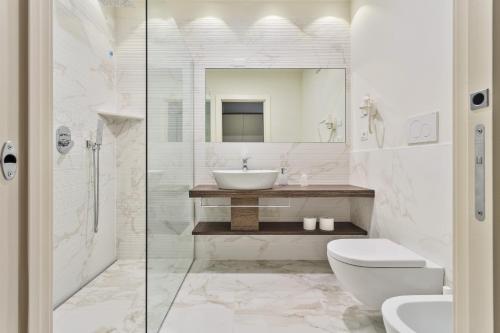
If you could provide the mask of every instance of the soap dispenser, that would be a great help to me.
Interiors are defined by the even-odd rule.
[[[288,180],[287,169],[284,167],[282,167],[280,171],[280,173],[278,177],[278,183],[280,186],[284,186],[288,185]]]

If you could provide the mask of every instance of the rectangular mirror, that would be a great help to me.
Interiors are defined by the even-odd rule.
[[[309,69],[206,69],[205,76],[206,90],[205,119],[205,134],[207,142],[321,142],[326,143],[345,142],[346,94],[346,72],[344,68],[325,68]]]

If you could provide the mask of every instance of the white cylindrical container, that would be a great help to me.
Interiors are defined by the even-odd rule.
[[[319,226],[321,230],[326,231],[333,231],[334,229],[334,218],[322,217],[321,216]]]
[[[303,220],[303,229],[305,230],[312,231],[316,229],[317,220],[318,219],[314,218],[305,217]]]

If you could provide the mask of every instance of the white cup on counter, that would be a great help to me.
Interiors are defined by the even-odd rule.
[[[321,230],[326,231],[333,231],[334,229],[334,218],[325,217],[321,217],[320,220],[319,226]]]
[[[304,217],[306,218],[303,218],[303,229],[306,230],[311,231],[316,230],[317,218],[308,217]]]

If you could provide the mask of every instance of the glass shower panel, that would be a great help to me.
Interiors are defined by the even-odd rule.
[[[191,265],[194,255],[194,240],[191,234],[194,220],[194,206],[187,193],[193,184],[193,63],[175,21],[169,16],[164,0],[149,0],[147,10],[148,14],[147,27],[148,63],[147,67],[148,75],[147,148],[148,175],[147,260],[147,326],[150,333],[158,331]]]

